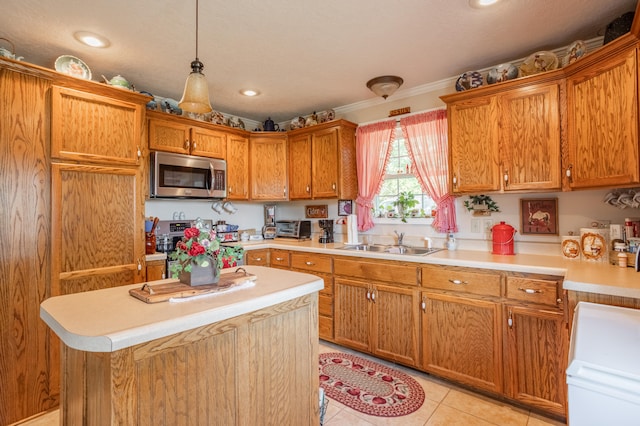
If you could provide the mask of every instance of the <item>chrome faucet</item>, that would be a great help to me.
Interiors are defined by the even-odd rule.
[[[398,244],[399,246],[403,245],[403,243],[404,233],[398,233],[398,232],[394,230],[394,232],[396,235],[398,240]]]

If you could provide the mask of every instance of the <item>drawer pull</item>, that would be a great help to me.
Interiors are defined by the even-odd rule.
[[[528,294],[542,294],[543,292],[542,290],[536,289],[530,289],[518,288],[518,290],[524,292]]]
[[[449,282],[453,283],[455,285],[465,285],[470,284],[466,281],[464,281],[456,279],[449,279]]]
[[[281,257],[276,257],[276,261],[282,261],[285,259]]]
[[[257,257],[253,259],[256,261],[260,261],[264,260],[260,257]]]
[[[315,265],[315,263],[310,261],[306,261],[305,263],[308,267],[309,266]]]

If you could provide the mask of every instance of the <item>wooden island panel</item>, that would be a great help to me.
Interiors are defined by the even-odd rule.
[[[154,425],[197,424],[232,424],[236,425],[275,424],[317,425],[319,421],[318,395],[319,381],[316,362],[309,362],[318,358],[318,295],[314,293],[250,313],[109,353],[85,352],[64,346],[62,357],[64,376],[62,380],[61,424],[114,425],[119,424]]]

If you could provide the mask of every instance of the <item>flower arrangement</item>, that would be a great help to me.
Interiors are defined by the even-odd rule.
[[[173,260],[177,260],[178,262],[173,263],[171,267],[171,273],[173,278],[178,278],[180,271],[191,272],[193,263],[199,266],[205,267],[209,266],[212,257],[214,262],[219,263],[218,255],[220,249],[215,230],[206,231],[197,227],[185,228],[183,239],[176,244],[176,250],[168,256]]]

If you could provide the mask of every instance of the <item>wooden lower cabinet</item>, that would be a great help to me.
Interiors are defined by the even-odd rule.
[[[335,343],[373,354],[389,360],[411,366],[419,366],[419,289],[417,285],[417,267],[399,262],[376,262],[335,257],[334,262],[334,339]],[[384,276],[389,282],[381,281]]]
[[[503,388],[501,311],[499,302],[455,295],[426,292],[422,292],[423,315],[422,320],[422,332],[423,368],[427,371],[452,380],[484,390],[500,394]]]
[[[507,304],[504,306],[505,330],[505,392],[508,397],[527,405],[536,407],[560,416],[565,416],[567,393],[565,370],[567,366],[568,332],[564,312]]]
[[[146,281],[152,281],[159,280],[167,278],[166,273],[166,260],[156,260],[154,261],[150,261],[146,262]]]
[[[269,266],[276,268],[289,269],[291,267],[289,251],[285,250],[277,249],[271,249],[269,255]]]
[[[265,266],[269,266],[269,249],[261,249],[259,250],[254,250],[246,251],[245,258],[245,264],[250,265]]]

